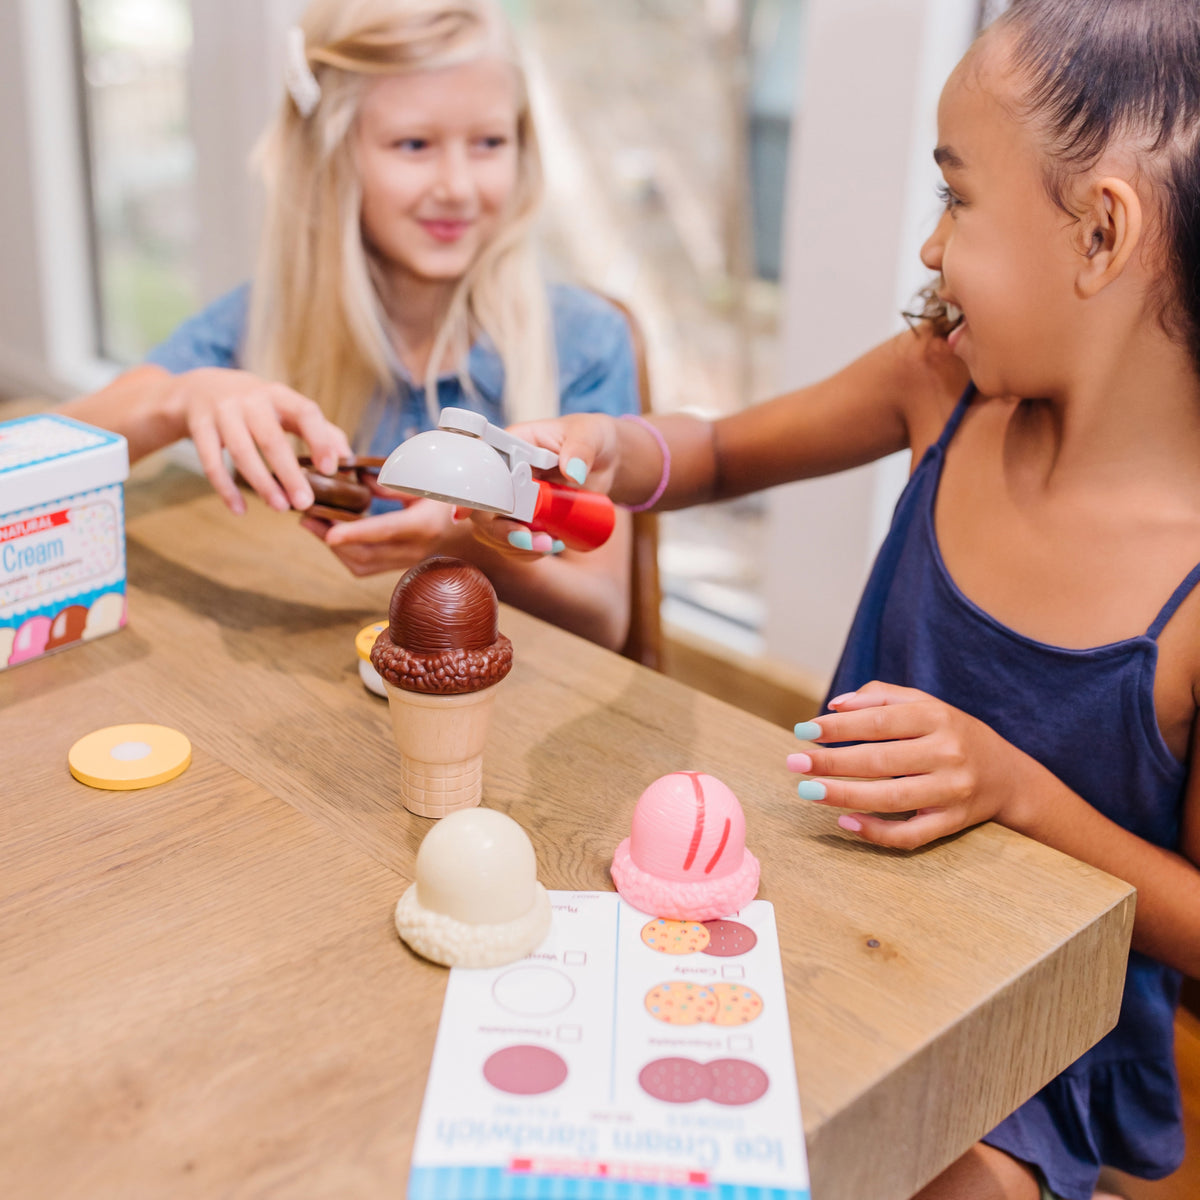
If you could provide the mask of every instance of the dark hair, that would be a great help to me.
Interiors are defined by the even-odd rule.
[[[1137,138],[1148,175],[1160,186],[1159,210],[1169,287],[1159,299],[1164,328],[1187,345],[1195,365],[1200,370],[1200,4],[1195,0],[1016,0],[988,29],[1012,34],[1012,64],[1028,81],[1028,115],[1046,134],[1050,161],[1045,182],[1051,198],[1063,209],[1065,187],[1070,174],[1090,168],[1117,137]]]

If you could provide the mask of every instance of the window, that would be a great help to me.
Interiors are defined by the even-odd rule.
[[[723,415],[774,393],[785,166],[800,73],[805,0],[623,0],[526,0],[516,11],[529,55],[549,185],[546,213],[547,253],[560,274],[596,285],[628,302],[646,329],[656,410]],[[763,496],[663,515],[661,560],[667,619],[752,653],[757,652],[762,621]]]
[[[196,237],[195,156],[190,130],[187,81],[192,35],[188,0],[77,0],[78,38],[90,200],[99,354],[123,364],[135,362],[199,306],[193,250]]]

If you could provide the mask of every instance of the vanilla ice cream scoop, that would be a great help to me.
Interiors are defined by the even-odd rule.
[[[425,836],[416,858],[416,880],[396,904],[395,923],[401,938],[420,955],[447,966],[478,967],[499,966],[526,956],[543,940],[550,928],[551,906],[546,889],[538,882],[534,850],[526,833],[512,818],[490,809],[470,808],[448,814]]]
[[[745,817],[737,797],[724,783],[702,772],[680,771],[661,777],[644,790],[635,807],[630,837],[619,843],[610,871],[621,897],[643,912],[660,918],[705,921],[733,914],[756,896],[760,871],[758,860],[745,847]]]

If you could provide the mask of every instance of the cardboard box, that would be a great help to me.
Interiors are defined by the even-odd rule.
[[[0,423],[0,670],[124,627],[126,620],[126,575],[123,484],[129,472],[127,445],[122,437],[57,414],[42,414]]]

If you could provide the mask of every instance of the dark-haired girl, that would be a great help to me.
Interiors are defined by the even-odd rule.
[[[1180,1100],[1173,1059],[1173,1019],[1181,973],[1200,974],[1200,773],[1190,772],[1200,693],[1200,310],[1200,5],[1191,0],[1018,0],[972,46],[942,91],[936,159],[943,171],[945,211],[922,253],[953,326],[943,339],[925,329],[883,345],[829,380],[712,424],[678,416],[656,422],[663,442],[635,423],[588,415],[522,427],[524,434],[559,452],[562,470],[631,504],[661,492],[662,507],[677,507],[854,466],[908,447],[915,466],[864,593],[823,715],[796,731],[813,743],[789,759],[803,798],[838,810],[843,831],[879,846],[909,849],[992,819],[1135,884],[1139,896],[1123,1005],[1116,1028],[920,1193],[920,1200],[1091,1200],[1103,1163],[1149,1179],[1171,1173],[1183,1158]]]

